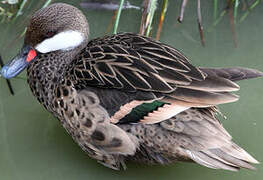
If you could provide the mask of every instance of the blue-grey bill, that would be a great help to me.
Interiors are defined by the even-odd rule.
[[[31,46],[25,45],[21,50],[16,57],[15,57],[2,68],[0,74],[1,72],[1,76],[7,79],[8,79],[12,78],[16,76],[23,71],[36,56],[36,53],[34,53],[29,62],[27,60],[28,54],[30,53],[30,49],[31,50],[35,51]]]
[[[27,67],[28,63],[27,61],[26,63],[26,57],[22,57],[18,55],[19,56],[17,56],[3,67],[1,70],[1,74],[4,78],[8,79],[12,78],[16,76],[20,73]]]

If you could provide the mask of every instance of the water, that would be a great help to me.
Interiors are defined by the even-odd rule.
[[[52,180],[83,179],[183,179],[229,179],[233,180],[252,179],[261,179],[263,175],[263,165],[257,165],[258,171],[242,170],[236,173],[219,170],[213,170],[191,163],[179,163],[168,166],[150,166],[127,162],[128,170],[118,172],[104,167],[88,157],[73,141],[56,120],[40,106],[32,95],[24,79],[11,79],[16,95],[11,96],[3,79],[0,80],[0,179],[28,179],[48,179]],[[161,36],[161,41],[179,48],[195,65],[202,66],[219,67],[240,66],[254,68],[263,71],[263,50],[262,46],[263,38],[263,23],[262,19],[263,9],[262,3],[255,8],[243,23],[236,26],[238,47],[234,49],[228,16],[224,18],[212,32],[205,32],[206,48],[201,46],[196,20],[196,3],[190,2],[186,11],[183,24],[178,24],[176,20],[179,13],[179,4],[171,1]],[[236,143],[243,147],[260,161],[263,161],[262,151],[263,147],[262,140],[263,134],[262,130],[263,124],[262,117],[263,100],[262,96],[263,86],[263,78],[240,82],[241,89],[238,93],[241,97],[238,102],[220,106],[221,111],[229,118],[223,121],[224,126],[232,135]],[[41,3],[31,2],[26,8],[24,15],[11,25],[1,24],[0,29],[0,52],[6,62],[17,53],[22,44],[22,39],[17,38],[21,33],[26,25],[26,17],[42,5]],[[110,11],[87,11],[86,14],[90,23],[92,38],[104,35],[112,14]],[[140,11],[134,10],[127,10],[122,13],[119,31],[126,31],[139,32]],[[212,4],[202,4],[202,11],[205,30],[212,25],[213,19]],[[79,6],[79,1],[70,1],[74,5]],[[136,0],[133,4],[140,5],[140,1]],[[21,76],[25,77],[25,72]]]

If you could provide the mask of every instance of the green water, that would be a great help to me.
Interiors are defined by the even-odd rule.
[[[220,170],[213,170],[191,163],[179,163],[168,166],[150,166],[128,163],[128,170],[118,172],[104,167],[88,157],[73,141],[56,120],[40,106],[31,93],[25,81],[20,79],[11,79],[16,95],[11,96],[3,79],[0,79],[0,180],[18,179],[29,180],[42,179],[57,180],[90,179],[183,179],[187,180],[193,179],[197,180],[212,179],[244,180],[251,179],[263,179],[263,165],[257,165],[258,171],[242,170],[236,173]],[[192,0],[186,10],[184,22],[180,25],[176,22],[179,12],[179,2],[171,0],[161,36],[161,41],[170,44],[184,52],[191,60],[193,64],[202,66],[219,67],[240,66],[254,68],[263,71],[263,23],[262,19],[263,11],[262,2],[254,9],[243,23],[236,26],[238,47],[234,49],[228,16],[224,18],[212,32],[205,32],[206,48],[201,46],[196,20],[196,4]],[[238,93],[242,98],[237,102],[220,106],[221,110],[229,118],[223,121],[224,127],[230,132],[236,143],[243,147],[252,155],[262,162],[263,158],[263,145],[262,141],[263,133],[262,129],[263,125],[263,99],[262,95],[263,89],[263,78],[240,82],[241,89]],[[19,18],[11,25],[0,24],[0,52],[6,62],[17,53],[23,42],[19,36],[26,25],[28,15],[35,9],[39,8],[42,3],[29,3],[25,10],[25,14]],[[92,38],[104,35],[113,12],[105,11],[87,11],[86,14],[90,23]],[[138,32],[140,19],[140,11],[132,10],[126,10],[121,17],[119,31],[127,31]],[[212,1],[206,1],[211,4],[202,4],[202,11],[205,30],[212,25],[213,20]],[[78,7],[79,1],[69,1]],[[134,3],[140,5],[141,1],[138,0]],[[21,76],[25,76],[25,72]]]

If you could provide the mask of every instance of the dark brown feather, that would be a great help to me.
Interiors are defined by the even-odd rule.
[[[78,77],[76,83],[88,84],[93,86],[97,86],[107,88],[115,88],[122,89],[128,92],[133,92],[137,90],[149,91],[165,93],[169,93],[175,90],[178,85],[189,85],[193,80],[198,81],[203,81],[206,75],[189,63],[185,56],[175,49],[169,46],[139,35],[128,33],[123,33],[115,35],[96,39],[89,42],[86,48],[82,50],[79,56],[73,63],[77,64],[72,70],[74,75]],[[87,73],[82,73],[78,70],[82,69]]]
[[[78,57],[74,59],[70,75],[74,76],[74,84],[78,87],[84,88],[90,86],[94,86],[102,88],[113,88],[129,93],[138,91],[151,92],[165,96],[167,101],[172,102],[176,101],[189,107],[207,107],[238,100],[238,96],[231,94],[230,92],[239,90],[239,86],[231,81],[255,77],[263,75],[259,71],[242,68],[224,68],[220,69],[204,68],[197,68],[190,64],[186,57],[176,49],[167,45],[143,36],[130,33],[121,33],[119,34],[105,37],[92,40],[88,43],[87,47],[83,49]]]
[[[254,69],[238,67],[228,68],[208,68],[200,67],[200,70],[204,72],[210,76],[217,77],[222,77],[228,79],[232,81],[238,81],[240,80],[254,78],[258,77],[262,77],[263,75],[263,73],[259,71]]]
[[[191,82],[191,84],[184,86],[180,86],[185,88],[198,90],[212,92],[230,92],[239,90],[239,86],[235,83],[228,79],[219,77],[214,77],[209,75],[209,76],[206,77],[205,80],[201,81],[197,81],[195,80]]]
[[[221,93],[213,92],[203,91],[191,89],[183,88],[177,88],[174,92],[168,95],[169,96],[172,98],[173,98],[188,102],[204,104],[213,106],[216,105],[220,104],[225,103],[233,102],[238,100],[238,96],[227,92],[219,92]]]

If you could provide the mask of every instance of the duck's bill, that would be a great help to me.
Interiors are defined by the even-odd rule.
[[[37,54],[35,50],[31,47],[29,46],[25,46],[21,49],[20,53],[4,66],[1,70],[1,74],[4,78],[8,79],[12,78],[16,76],[20,73],[36,58]]]

